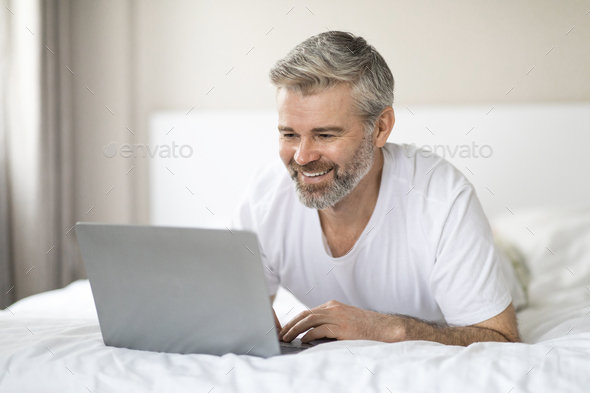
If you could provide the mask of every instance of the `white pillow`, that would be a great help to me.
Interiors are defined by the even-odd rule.
[[[494,230],[494,242],[499,254],[501,263],[501,269],[505,280],[509,288],[512,298],[512,304],[517,312],[528,304],[528,288],[530,280],[530,273],[525,263],[523,254],[510,242]]]
[[[530,305],[553,304],[560,302],[571,302],[572,290],[576,295],[583,294],[590,281],[590,206],[586,206],[541,208],[522,210],[515,210],[513,215],[505,215],[493,221],[492,226],[499,242],[514,248],[523,256],[524,267],[529,273],[530,282],[526,283]]]

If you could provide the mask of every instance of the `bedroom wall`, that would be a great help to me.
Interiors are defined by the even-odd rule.
[[[463,2],[458,0],[410,2],[404,1],[327,1],[308,3],[300,1],[196,2],[187,0],[161,1],[95,1],[85,0],[71,4],[73,17],[71,50],[76,68],[76,107],[74,111],[74,124],[81,133],[75,144],[79,150],[79,165],[76,188],[82,199],[78,209],[83,219],[89,205],[95,205],[92,220],[118,222],[149,222],[148,162],[144,160],[109,161],[101,152],[108,143],[148,143],[149,115],[160,110],[274,110],[274,92],[267,80],[267,73],[272,64],[295,45],[310,36],[331,29],[348,30],[367,38],[387,59],[396,80],[395,108],[399,110],[416,105],[488,105],[590,101],[590,52],[586,49],[590,40],[590,6],[583,0],[566,2],[544,0]],[[86,89],[86,84],[96,90],[92,96]],[[105,196],[113,185],[115,190]]]
[[[9,41],[14,41],[17,52],[30,48],[41,61],[55,55],[60,58],[60,90],[47,85],[55,100],[50,118],[58,115],[71,132],[71,146],[68,140],[66,154],[75,156],[58,175],[72,200],[60,198],[59,192],[40,196],[60,201],[74,212],[60,226],[59,237],[67,236],[76,220],[121,223],[146,223],[150,221],[149,159],[118,159],[105,157],[104,148],[111,143],[149,143],[149,119],[152,114],[166,110],[202,112],[274,111],[274,91],[267,81],[268,68],[294,46],[310,36],[330,29],[348,30],[367,38],[386,58],[396,78],[396,112],[409,108],[464,105],[497,108],[505,104],[575,103],[590,102],[590,4],[584,0],[566,2],[545,0],[497,1],[384,1],[368,0],[363,3],[333,0],[308,3],[300,1],[238,1],[212,2],[137,0],[25,2],[57,12],[50,32],[56,43],[44,48],[39,39],[44,33],[40,19],[49,15],[30,11],[17,0],[7,0],[4,8]],[[37,117],[41,85],[29,83],[40,76],[26,77],[27,68],[16,67],[25,89],[11,92],[20,98],[11,101],[26,115],[15,117],[27,127],[11,126],[16,136],[8,141],[13,164],[6,173],[20,181],[11,186],[20,212],[12,216],[28,224],[19,226],[16,233],[31,244],[37,242],[41,257],[54,246],[31,234],[45,215],[58,214],[40,204],[28,210],[32,198],[26,192],[42,165],[35,152],[60,154],[50,147],[61,141],[46,132],[38,132],[50,141],[47,146],[25,143],[26,149],[15,147],[18,141],[27,142],[28,127],[46,130]],[[535,134],[532,147],[548,146],[535,144],[535,139],[575,144],[577,149],[589,144],[587,131],[563,133],[557,128]],[[585,154],[576,154],[556,163],[556,171],[588,165]],[[50,288],[41,284],[14,290],[16,298]],[[531,139],[518,132],[512,143],[529,148]],[[71,277],[84,277],[80,257],[72,265]],[[23,260],[31,264],[38,259],[23,245]],[[527,173],[538,178],[542,172],[532,162]],[[39,266],[27,274],[28,267],[19,275],[45,275]],[[569,173],[572,183],[586,183]],[[21,38],[30,44],[20,46]]]
[[[395,106],[398,111],[414,105],[489,105],[589,101],[590,97],[590,52],[586,49],[590,43],[590,6],[587,1],[484,1],[466,2],[457,0],[412,2],[404,1],[325,1],[312,3],[297,1],[227,1],[220,3],[177,0],[171,2],[147,1],[134,3],[136,14],[136,116],[138,131],[145,137],[150,113],[161,110],[255,110],[274,110],[274,92],[268,82],[267,73],[274,62],[302,40],[329,29],[348,30],[363,36],[380,51],[388,62],[396,80]],[[146,217],[148,191],[137,193],[141,217]],[[138,164],[140,178],[139,187],[146,187],[146,165]]]

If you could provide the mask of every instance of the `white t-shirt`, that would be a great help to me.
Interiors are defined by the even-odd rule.
[[[419,153],[414,146],[388,143],[383,147],[384,163],[378,199],[373,213],[365,229],[353,248],[347,255],[333,259],[322,230],[317,210],[308,208],[298,200],[294,183],[283,163],[279,160],[263,168],[252,180],[232,219],[231,228],[250,230],[257,234],[269,295],[275,295],[279,284],[288,289],[307,307],[312,308],[333,300],[357,307],[385,313],[403,314],[427,320],[465,326],[481,322],[497,315],[510,305],[512,298],[500,270],[498,254],[494,246],[491,229],[472,185],[452,164],[438,156]]]

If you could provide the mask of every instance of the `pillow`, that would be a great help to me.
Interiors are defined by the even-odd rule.
[[[590,280],[590,205],[580,206],[541,208],[521,210],[515,210],[513,215],[505,215],[492,221],[492,226],[502,248],[504,253],[510,255],[511,264],[516,265],[515,275],[520,278],[528,296],[529,304],[553,304],[572,301],[572,295],[583,295]]]
[[[501,235],[494,229],[494,242],[500,258],[501,264],[501,269],[505,280],[509,288],[512,298],[512,303],[516,311],[523,309],[528,303],[528,288],[530,280],[530,272],[525,263],[523,254],[511,243]]]

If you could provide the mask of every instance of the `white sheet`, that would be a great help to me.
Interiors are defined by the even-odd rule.
[[[2,335],[0,342],[0,370],[4,370],[0,383],[0,392],[81,392],[87,389],[94,393],[111,391],[174,392],[244,391],[261,392],[292,391],[381,391],[428,392],[432,391],[507,392],[514,387],[512,392],[533,391],[537,392],[580,391],[590,383],[590,325],[578,326],[578,332],[555,332],[556,338],[538,344],[478,343],[465,348],[420,341],[389,344],[366,341],[352,341],[328,343],[296,355],[285,355],[267,359],[229,354],[224,356],[163,354],[107,347],[103,344],[97,320],[35,318],[4,314],[0,320]]]
[[[246,391],[258,392],[321,391],[432,392],[568,392],[587,391],[590,383],[590,292],[585,286],[590,286],[590,242],[588,248],[586,234],[590,233],[590,213],[578,210],[569,214],[538,212],[527,213],[515,212],[515,217],[501,220],[493,226],[523,250],[533,273],[531,284],[531,306],[518,314],[520,331],[526,343],[477,343],[465,348],[420,341],[389,344],[367,341],[344,341],[325,344],[296,355],[285,355],[267,359],[229,354],[224,356],[163,354],[108,347],[103,345],[88,282],[83,279],[63,289],[33,296],[22,300],[0,313],[0,392],[167,392],[201,392]],[[301,306],[284,291],[277,296],[276,309],[283,323],[294,316]],[[532,241],[519,232],[523,224],[535,233]],[[554,255],[539,251],[547,244]]]

